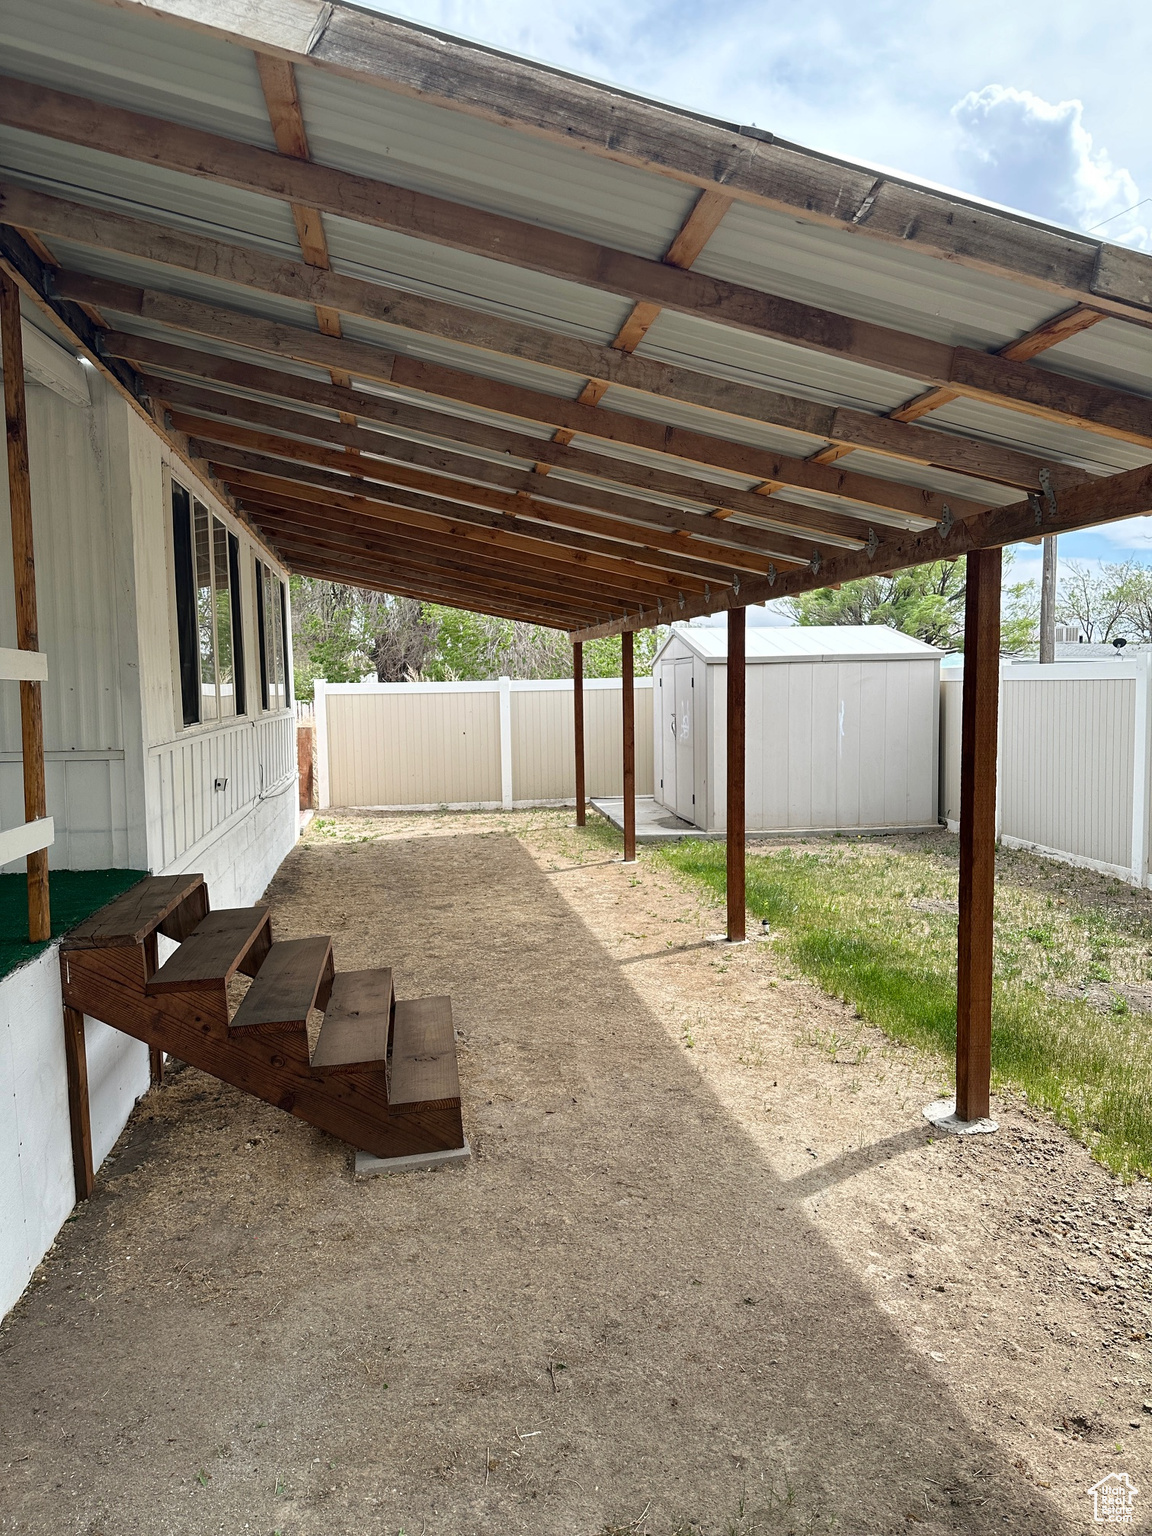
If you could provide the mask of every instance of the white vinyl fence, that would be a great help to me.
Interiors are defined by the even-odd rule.
[[[1149,733],[1152,722],[1152,655],[1140,654],[1129,659],[1089,663],[1003,664],[1001,670],[997,811],[997,832],[1005,845],[1032,849],[1144,886],[1149,886],[1149,811],[1152,794],[1152,756]],[[941,688],[941,815],[953,830],[958,826],[960,803],[960,727],[963,671],[960,667],[943,669]]]
[[[503,678],[483,683],[315,684],[317,802],[320,808],[342,806],[381,809],[493,809],[572,802],[575,794],[572,680],[514,681]],[[584,681],[586,783],[589,797],[622,794],[622,685],[619,679]],[[636,788],[639,795],[652,795],[652,682],[650,677],[635,682]]]

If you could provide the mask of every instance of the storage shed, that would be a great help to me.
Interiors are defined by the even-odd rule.
[[[887,626],[749,627],[746,642],[746,811],[748,832],[865,829],[935,826],[938,812],[939,650]],[[682,819],[712,833],[726,825],[726,629],[687,625],[674,628],[653,662],[655,800]]]

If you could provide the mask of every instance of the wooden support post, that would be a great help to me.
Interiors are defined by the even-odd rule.
[[[583,648],[582,642],[573,642],[574,720],[576,826],[585,826],[586,820],[585,737],[584,733]]]
[[[636,862],[635,794],[635,723],[634,700],[634,639],[632,631],[624,631],[621,636],[622,670],[623,784],[624,862]]]
[[[746,610],[742,608],[728,609],[727,700],[727,800],[726,804],[727,878],[727,937],[730,942],[743,942],[746,937],[745,833],[746,829],[745,758]]]
[[[19,290],[7,273],[0,269],[0,350],[3,366],[10,512],[17,642],[20,650],[38,651],[38,633],[29,455]],[[37,821],[47,816],[41,688],[40,681],[20,681],[20,693],[25,822]],[[29,939],[33,942],[47,941],[51,935],[47,849],[40,849],[27,856]]]
[[[151,977],[159,968],[158,945],[158,934],[155,929],[144,938],[145,978]],[[149,1044],[150,1087],[157,1088],[163,1085],[163,1068],[164,1052],[160,1046]]]
[[[92,1193],[94,1179],[89,1106],[84,1015],[78,1010],[65,1004],[63,1011],[66,1058],[75,1185],[77,1201],[87,1199]]]
[[[968,553],[965,610],[965,642],[962,717],[957,1013],[956,1117],[962,1122],[989,1117],[990,1092],[998,694],[1000,666],[1001,549],[993,548]]]

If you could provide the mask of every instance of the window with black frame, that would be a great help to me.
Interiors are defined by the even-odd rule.
[[[245,713],[243,632],[239,585],[239,541],[213,513],[175,480],[172,484],[173,545],[182,719],[185,726],[227,719]]]
[[[268,711],[277,711],[288,707],[291,701],[291,685],[288,673],[288,602],[286,586],[264,562],[255,560],[262,707]]]

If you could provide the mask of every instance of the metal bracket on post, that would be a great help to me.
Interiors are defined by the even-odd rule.
[[[868,536],[866,546],[865,546],[867,557],[870,561],[874,559],[879,547],[879,540],[874,528],[870,526],[868,530]]]
[[[944,503],[942,507],[942,513],[937,526],[938,533],[942,542],[948,538],[954,526],[955,520],[953,512],[948,504]]]
[[[814,549],[809,564],[811,570],[814,575],[818,575],[823,563],[819,549]]]
[[[774,586],[777,578],[778,573],[774,563],[770,562],[767,571],[767,578],[770,586]]]

